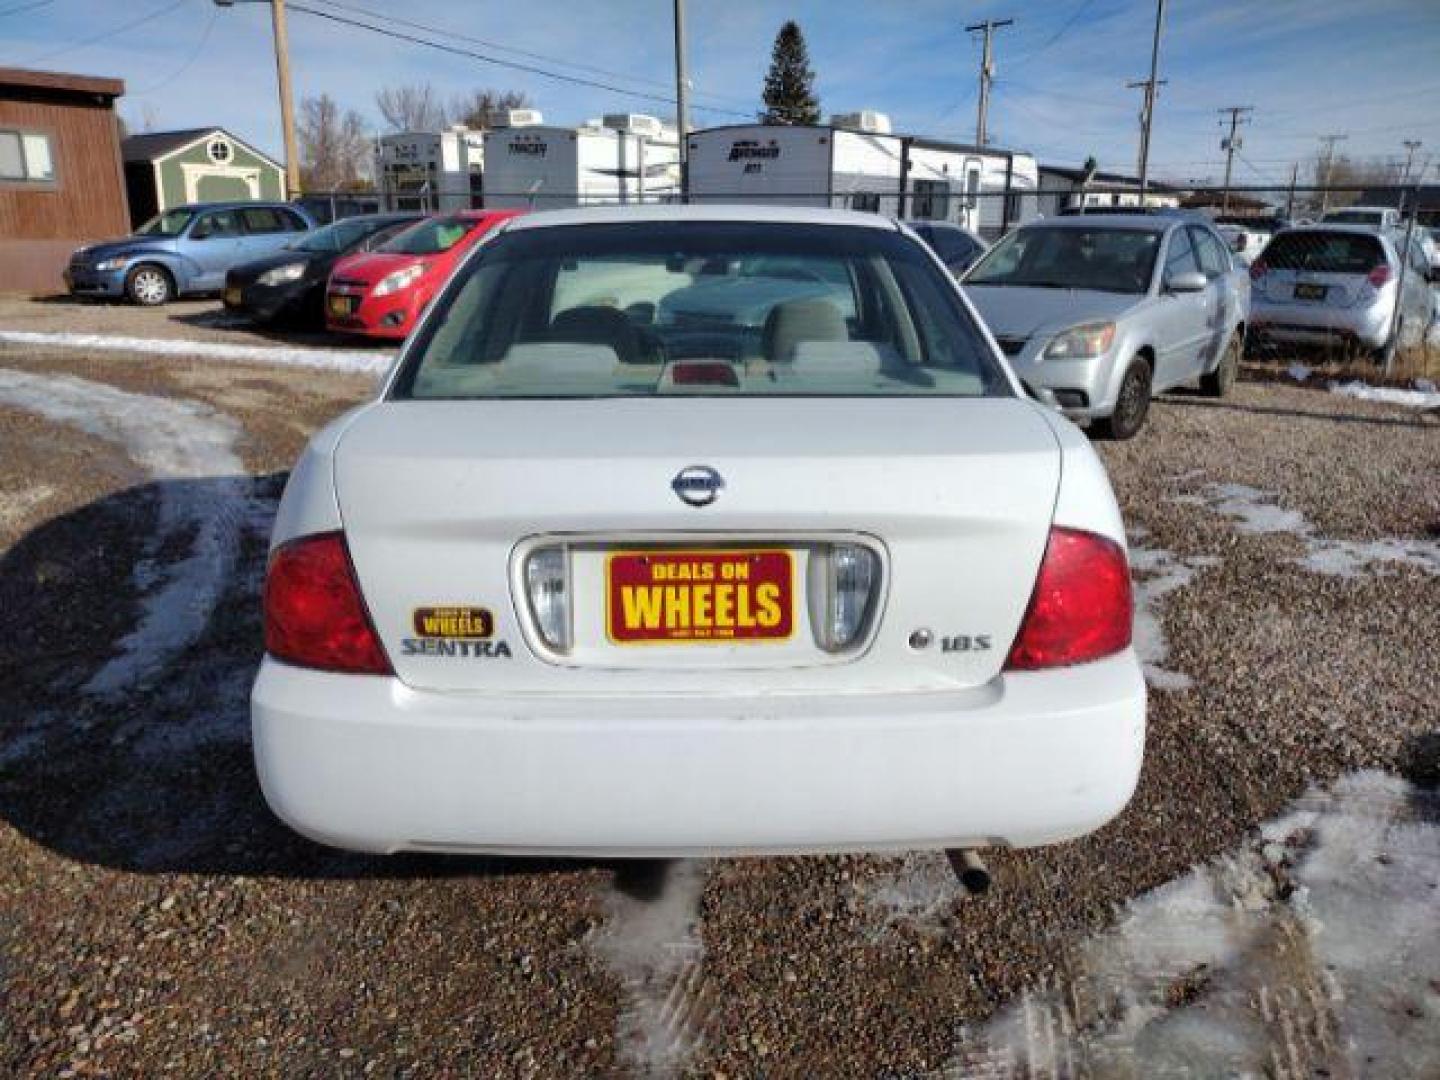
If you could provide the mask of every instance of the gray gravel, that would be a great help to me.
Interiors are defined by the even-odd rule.
[[[997,887],[983,898],[960,897],[933,856],[728,860],[651,874],[643,867],[496,860],[372,859],[333,853],[291,835],[263,809],[250,769],[242,690],[259,652],[255,600],[264,540],[247,535],[240,569],[217,618],[180,664],[175,683],[102,708],[76,694],[136,613],[129,572],[157,512],[154,486],[107,445],[7,408],[0,415],[0,903],[0,1074],[248,1074],[560,1076],[680,1072],[700,1076],[925,1076],[954,1061],[963,1033],[1027,988],[1063,976],[1081,939],[1113,922],[1117,905],[1234,846],[1308,786],[1360,767],[1405,768],[1420,737],[1440,727],[1440,576],[1413,565],[1372,564],[1347,579],[1305,569],[1302,536],[1243,532],[1215,504],[1213,484],[1246,484],[1332,540],[1435,542],[1440,531],[1440,420],[1284,385],[1241,384],[1227,403],[1178,394],[1156,404],[1148,430],[1132,443],[1102,446],[1130,524],[1144,529],[1144,545],[1195,569],[1154,601],[1166,670],[1189,678],[1152,695],[1150,740],[1140,790],[1122,818],[1090,838],[1044,851],[994,854]],[[203,400],[245,428],[239,451],[259,500],[275,503],[281,477],[309,432],[363,393],[365,381],[239,365],[152,362],[0,348],[0,367],[73,374],[138,392]]]

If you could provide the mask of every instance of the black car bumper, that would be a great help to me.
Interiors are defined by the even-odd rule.
[[[259,322],[273,322],[289,320],[305,320],[316,323],[322,319],[323,282],[299,281],[276,286],[261,285],[256,280],[242,281],[230,276],[221,297],[227,311],[248,317]]]

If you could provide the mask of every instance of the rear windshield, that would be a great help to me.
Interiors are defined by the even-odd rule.
[[[1027,226],[1004,237],[966,275],[965,284],[1089,290],[1136,294],[1147,292],[1162,232],[1138,229]]]
[[[398,234],[377,249],[384,252],[415,255],[436,254],[450,249],[479,224],[475,220],[455,217],[427,219]]]
[[[1335,211],[1327,213],[1323,218],[1325,222],[1367,225],[1379,225],[1384,219],[1383,213],[1378,211],[1360,211]]]
[[[1273,239],[1263,253],[1263,261],[1269,269],[1349,274],[1367,274],[1385,260],[1383,249],[1377,237],[1355,233],[1308,231],[1281,234]]]
[[[917,242],[891,229],[700,221],[525,228],[501,235],[483,247],[442,294],[395,385],[393,395],[401,398],[592,397],[671,395],[817,396],[1009,395],[1012,391],[951,283]]]

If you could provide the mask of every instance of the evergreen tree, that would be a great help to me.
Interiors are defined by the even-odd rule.
[[[801,30],[793,20],[785,23],[777,35],[773,48],[771,65],[765,80],[762,97],[767,109],[759,116],[765,124],[792,125],[818,124],[821,115],[819,102],[813,91],[814,73],[810,66],[807,48]]]

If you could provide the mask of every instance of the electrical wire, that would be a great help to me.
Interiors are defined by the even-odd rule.
[[[291,2],[287,10],[302,13],[439,51],[525,72],[561,82],[595,88],[630,97],[674,106],[674,98],[632,89],[592,79],[556,72],[534,65],[499,58],[472,50],[431,40],[338,14]],[[695,103],[692,107],[696,110],[752,118],[753,113]]]
[[[208,42],[220,12],[218,4],[212,10],[196,46],[183,63],[174,71],[159,82],[147,87],[129,92],[127,96],[142,97],[150,95],[171,84],[188,70],[199,57]]]
[[[188,0],[175,0],[138,18],[105,31],[91,38],[65,46],[57,50],[25,60],[27,66],[45,62],[65,54],[88,47],[138,27],[163,16],[185,4]]]
[[[673,88],[673,83],[644,76],[612,70],[567,60],[555,56],[523,49],[450,29],[418,22],[342,0],[311,0],[327,6],[362,15],[378,21],[390,23],[429,34],[438,35],[512,54],[602,76],[669,89]],[[692,89],[692,95],[743,105],[748,103],[738,98]]]
[[[0,17],[4,17],[51,4],[55,0],[30,0],[32,2],[22,3],[0,11]]]

